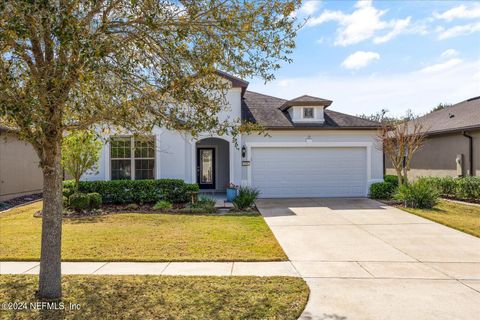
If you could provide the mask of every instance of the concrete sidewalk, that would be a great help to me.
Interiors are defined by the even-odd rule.
[[[350,261],[283,261],[281,262],[62,262],[62,274],[87,274],[110,275],[188,275],[211,276],[285,276],[302,277],[308,279],[318,278],[359,279],[412,279],[435,280],[457,280],[472,283],[475,288],[480,286],[480,263],[428,263],[397,261],[372,261],[368,262]],[[39,262],[10,262],[0,262],[0,274],[39,274]],[[478,286],[474,283],[478,281]]]
[[[82,274],[105,275],[183,275],[188,276],[192,275],[205,276],[287,276],[299,277],[300,276],[291,262],[287,261],[280,262],[62,262],[62,274]],[[0,262],[0,274],[38,274],[39,270],[39,262]]]

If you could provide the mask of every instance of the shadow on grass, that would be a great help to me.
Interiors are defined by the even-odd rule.
[[[305,281],[300,278],[284,277],[191,277],[169,276],[63,276],[64,310],[38,310],[8,311],[7,318],[16,319],[127,319],[263,319],[271,318],[282,319],[296,319],[301,314],[308,298],[309,291]],[[10,301],[35,302],[34,291],[37,285],[37,277],[29,275],[0,277],[0,302]],[[70,304],[78,305],[80,310],[69,310]]]

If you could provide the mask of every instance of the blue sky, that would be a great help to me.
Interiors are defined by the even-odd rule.
[[[298,32],[296,48],[292,57],[294,63],[284,65],[275,74],[277,79],[266,84],[259,79],[250,79],[249,90],[286,98],[293,98],[304,93],[333,100],[330,109],[351,114],[373,113],[386,107],[391,114],[400,115],[410,108],[417,114],[423,114],[440,103],[456,103],[480,94],[480,1],[304,1],[301,8],[294,13],[300,19],[308,18],[306,25]]]

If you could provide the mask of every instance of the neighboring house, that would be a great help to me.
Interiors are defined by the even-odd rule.
[[[31,145],[28,142],[20,141],[14,131],[0,126],[0,201],[8,200],[19,196],[41,192],[43,187],[43,177],[42,172],[39,166],[39,158]]]
[[[422,124],[425,129],[426,135],[426,140],[422,148],[414,154],[411,164],[411,169],[408,174],[410,178],[414,179],[422,176],[457,176],[480,175],[480,97],[475,97],[438,111],[433,112],[418,119]],[[388,160],[386,162],[386,173],[395,175],[395,171]]]
[[[195,139],[186,133],[167,130],[163,128],[155,128],[150,137],[137,140],[130,136],[111,136],[103,149],[97,173],[84,175],[84,180],[180,178],[188,182],[198,183],[203,190],[223,191],[229,182],[239,185],[251,185],[260,189],[262,197],[367,197],[369,184],[383,180],[383,161],[382,152],[376,148],[375,138],[378,123],[329,110],[332,101],[305,95],[295,99],[287,100],[247,91],[248,82],[226,74],[219,74],[233,84],[228,93],[228,111],[221,111],[220,118],[241,119],[261,124],[269,136],[254,133],[237,137],[238,148],[231,136],[217,136],[201,135]]]

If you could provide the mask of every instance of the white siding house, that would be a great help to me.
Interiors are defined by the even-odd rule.
[[[248,83],[228,75],[223,76],[233,84],[227,96],[228,107],[219,115],[220,119],[242,119],[258,123],[266,129],[267,136],[254,134],[237,136],[237,147],[232,136],[217,136],[203,135],[193,138],[188,133],[156,128],[152,131],[150,140],[135,141],[133,137],[112,135],[103,148],[97,172],[86,174],[83,180],[95,180],[161,178],[175,178],[199,184],[201,189],[222,191],[229,182],[239,185],[250,185],[260,189],[262,197],[366,197],[370,183],[383,180],[383,156],[375,142],[377,123],[329,110],[332,101],[305,95],[291,101],[247,91]]]

